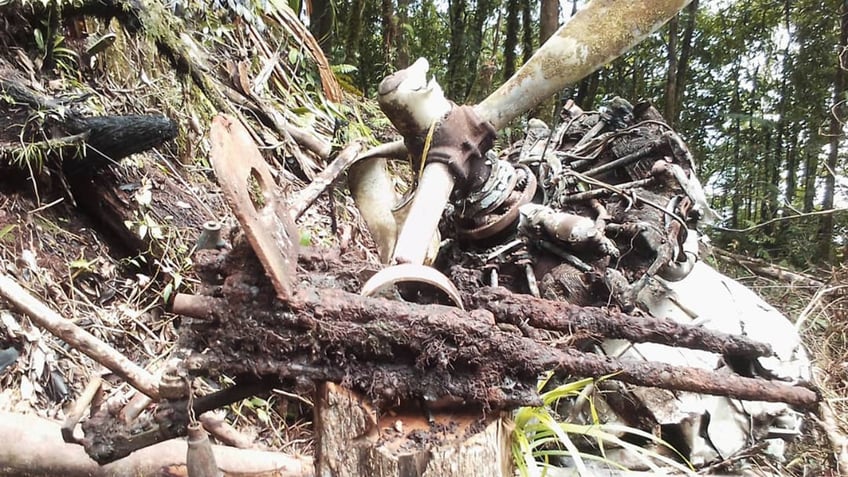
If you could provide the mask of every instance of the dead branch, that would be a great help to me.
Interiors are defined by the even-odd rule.
[[[185,475],[186,442],[181,440],[171,440],[140,450],[125,458],[101,467],[87,455],[81,446],[62,442],[58,424],[38,417],[8,413],[0,413],[0,467],[0,476],[13,476],[50,477],[59,475],[71,477],[123,477],[127,475],[149,477],[165,475]],[[225,476],[278,477],[307,477],[313,475],[311,459],[264,451],[240,449],[212,445],[216,461]]]
[[[307,187],[300,191],[291,199],[291,214],[294,220],[300,217],[314,202],[338,177],[343,172],[356,160],[362,148],[362,143],[357,141],[346,146],[330,164],[317,176],[312,181]]]
[[[63,318],[25,290],[7,275],[0,273],[0,295],[27,315],[35,322],[59,338],[124,379],[140,391],[155,400],[159,400],[158,382],[151,374],[128,359],[118,351],[81,328]]]
[[[825,283],[806,274],[789,270],[783,267],[754,258],[748,257],[713,247],[711,250],[715,257],[725,262],[741,266],[749,270],[759,276],[776,280],[793,285],[804,286],[814,288],[821,288]]]
[[[228,423],[222,418],[210,412],[199,415],[199,419],[205,429],[219,441],[229,446],[241,449],[248,449],[254,447],[253,440],[241,433]]]

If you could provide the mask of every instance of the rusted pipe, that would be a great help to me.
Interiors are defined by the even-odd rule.
[[[225,300],[208,296],[177,293],[174,297],[170,308],[173,313],[202,320],[220,319],[222,315],[221,311],[226,304]]]
[[[188,477],[220,477],[222,474],[218,468],[207,433],[199,422],[193,422],[188,425],[187,429],[188,435],[186,460]]]

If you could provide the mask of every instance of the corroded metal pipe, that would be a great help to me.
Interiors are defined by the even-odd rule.
[[[211,443],[205,430],[199,422],[192,422],[187,426],[188,438],[188,442],[186,458],[187,473],[188,477],[219,477],[223,475],[217,467],[215,457],[212,450]]]
[[[219,319],[222,315],[221,311],[227,303],[223,299],[200,295],[177,293],[174,297],[170,309],[173,313],[193,318],[204,320]]]

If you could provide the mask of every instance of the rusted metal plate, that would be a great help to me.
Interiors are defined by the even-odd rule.
[[[221,188],[227,201],[253,249],[263,266],[281,300],[287,301],[292,296],[292,280],[296,273],[298,238],[297,230],[287,209],[281,190],[277,187],[266,163],[249,133],[236,119],[225,115],[219,115],[212,121],[210,158]]]

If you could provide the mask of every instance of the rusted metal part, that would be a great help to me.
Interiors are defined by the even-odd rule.
[[[227,422],[224,418],[217,415],[213,412],[206,412],[198,417],[205,430],[219,442],[234,447],[241,449],[248,449],[256,447],[251,436],[242,433]]]
[[[382,270],[373,276],[362,287],[361,295],[368,297],[378,294],[390,287],[397,284],[410,282],[427,284],[435,287],[444,292],[458,308],[464,309],[459,291],[447,277],[434,268],[422,265],[410,264],[400,264]]]
[[[502,202],[493,207],[489,207],[470,219],[474,221],[483,221],[482,225],[471,227],[458,226],[458,234],[463,237],[475,240],[485,239],[497,235],[516,223],[520,214],[520,208],[531,201],[537,190],[537,179],[526,166],[518,166],[516,180],[510,183],[511,188]]]
[[[82,442],[88,455],[101,465],[123,458],[135,451],[167,440],[186,435],[189,420],[188,413],[188,403],[186,400],[165,401],[158,406],[152,416],[129,423],[122,423],[108,406],[104,406],[96,413],[92,415],[82,425],[85,436]],[[263,393],[280,384],[275,377],[236,385],[211,394],[194,399],[192,409],[196,415],[231,404],[251,396]]]
[[[363,297],[335,289],[304,288],[298,294],[297,305],[287,312],[272,303],[250,311],[251,319],[231,324],[232,319],[224,320],[220,326],[199,329],[203,339],[204,354],[197,354],[199,364],[215,363],[216,371],[231,374],[262,369],[277,376],[285,372],[333,381],[341,379],[372,397],[390,401],[424,397],[457,396],[468,401],[491,407],[510,407],[519,403],[499,400],[520,390],[525,393],[534,388],[538,374],[553,369],[565,376],[605,376],[632,384],[730,396],[741,399],[785,402],[793,405],[808,406],[818,401],[816,393],[808,389],[775,382],[664,364],[622,361],[575,350],[561,350],[515,334],[502,331],[476,316],[487,311],[468,312],[439,305],[420,305],[389,300]],[[526,296],[511,300],[505,294],[485,289],[476,295],[483,306],[500,311],[498,319],[533,320],[546,309],[526,305],[534,300]],[[657,324],[644,320],[640,323],[659,330],[642,330],[641,334],[624,332],[622,338],[652,337],[663,341],[663,330],[675,326],[677,333],[710,334],[704,330],[667,323]],[[257,349],[256,358],[248,358],[242,350],[240,360],[227,360],[237,350]],[[623,316],[608,322],[621,326],[639,318]],[[742,345],[741,339],[731,336],[723,344]],[[700,348],[699,339],[689,338],[688,343]],[[573,306],[570,313],[579,314],[585,311]],[[557,314],[550,312],[546,318],[550,323]],[[536,300],[548,306],[563,304]],[[260,332],[271,328],[275,333]]]
[[[128,424],[135,420],[146,408],[152,404],[152,400],[148,397],[141,393],[136,393],[120,411],[119,416],[119,421],[123,423]]]
[[[199,422],[192,422],[187,427],[187,453],[186,457],[187,473],[187,477],[218,477],[222,475],[217,466],[208,435]]]
[[[170,370],[163,374],[160,383],[160,394],[164,399],[173,400],[185,399],[189,391],[188,384],[184,378],[180,376],[173,370]]]
[[[221,226],[220,222],[214,221],[208,221],[203,224],[201,232],[198,237],[195,248],[197,250],[222,248],[226,245],[221,236]]]
[[[820,400],[819,395],[814,391],[805,387],[788,385],[783,382],[749,378],[731,374],[722,374],[691,367],[682,367],[653,362],[636,362],[612,359],[571,349],[559,350],[561,354],[547,363],[546,367],[575,376],[614,376],[614,380],[636,385],[656,387],[656,383],[662,382],[664,388],[705,394],[720,395],[743,400],[775,402],[780,402],[806,409],[810,408]]]
[[[465,196],[470,192],[478,190],[486,183],[492,170],[494,160],[487,158],[486,153],[493,147],[496,131],[492,125],[478,116],[471,106],[456,106],[439,122],[434,131],[427,156],[421,159],[428,164],[442,163],[447,165],[455,181],[458,192]],[[414,168],[416,164],[415,158],[422,155],[416,150],[412,150]]]
[[[239,222],[253,249],[263,265],[281,300],[288,300],[292,292],[291,283],[296,274],[296,259],[299,240],[298,232],[287,209],[280,190],[276,185],[268,167],[246,129],[234,118],[224,115],[214,117],[211,128],[211,145],[210,158],[222,190],[236,218]]]
[[[555,211],[549,207],[530,203],[520,207],[521,221],[518,228],[519,233],[533,240],[545,240],[564,245],[569,251],[587,254],[601,254],[616,257],[620,255],[616,245],[604,235],[604,230],[596,227],[595,221],[581,215]]]
[[[169,309],[174,313],[202,320],[216,320],[221,318],[224,314],[223,307],[227,304],[222,300],[213,297],[176,293]]]
[[[502,288],[487,288],[463,294],[464,301],[469,308],[483,308],[493,313],[497,320],[513,324],[526,321],[536,328],[574,333],[582,333],[600,338],[625,339],[635,343],[650,342],[717,353],[729,356],[751,358],[774,355],[771,346],[744,337],[717,332],[698,326],[684,325],[668,319],[646,318],[615,313],[599,308],[578,306],[563,302],[535,298],[525,295],[512,293]]]

